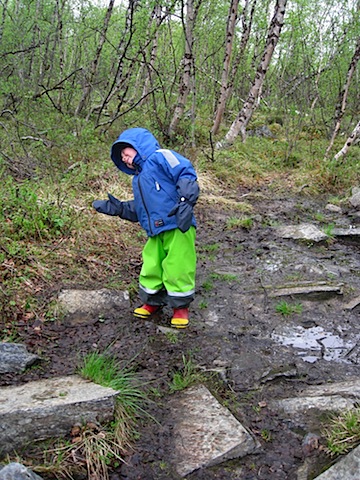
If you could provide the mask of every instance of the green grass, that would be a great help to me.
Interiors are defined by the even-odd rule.
[[[198,305],[199,309],[206,309],[208,306],[208,302],[204,300],[200,301]]]
[[[326,440],[326,452],[332,456],[342,455],[348,452],[360,444],[360,408],[353,408],[345,411],[339,414],[334,414],[330,419],[328,424],[323,427],[322,434]]]
[[[118,403],[126,415],[130,417],[135,417],[140,409],[141,403],[145,400],[146,396],[144,392],[136,384],[136,376],[132,371],[121,367],[115,358],[104,353],[93,352],[88,354],[83,358],[82,363],[79,367],[78,372],[84,378],[100,385],[111,388],[119,392],[117,398]]]
[[[244,217],[240,218],[236,217],[230,217],[226,222],[226,228],[230,230],[233,229],[241,227],[242,228],[249,230],[253,227],[253,219],[250,217]]]
[[[236,275],[232,274],[223,274],[213,273],[209,276],[212,280],[216,280],[228,282],[238,281],[238,277]]]
[[[323,232],[330,238],[328,239],[333,239],[334,237],[334,230],[335,226],[334,224],[330,224],[323,227]]]
[[[293,314],[301,314],[303,309],[303,306],[299,303],[294,304],[290,304],[282,299],[275,307],[275,311],[280,314],[284,316],[289,316]]]
[[[63,236],[69,236],[78,216],[76,212],[68,202],[68,193],[59,189],[51,193],[48,188],[45,194],[42,182],[35,183],[27,180],[20,183],[14,181],[11,176],[7,176],[1,188],[0,203],[0,222],[2,225],[2,234],[11,241],[5,244],[10,251],[13,247],[11,242],[16,242],[20,240],[38,240],[42,241]]]
[[[220,246],[218,243],[213,243],[215,244],[204,244],[200,246],[200,250],[203,252],[216,252],[219,250]]]
[[[136,428],[136,421],[140,414],[144,414],[143,405],[147,400],[147,396],[144,390],[141,389],[136,374],[127,368],[123,368],[115,358],[107,353],[93,352],[85,355],[78,369],[78,373],[84,378],[100,385],[111,388],[117,391],[115,420],[112,424],[110,431],[120,452],[126,450],[131,444],[133,440],[137,435]],[[113,456],[119,461],[119,455]],[[94,448],[97,443],[94,439]]]
[[[170,392],[173,393],[177,391],[180,391],[192,385],[201,381],[202,377],[192,359],[190,354],[188,358],[184,354],[182,357],[183,365],[174,374],[170,386]]]
[[[207,292],[211,292],[214,287],[213,282],[209,281],[211,280],[207,280],[203,282],[201,286],[204,291]]]

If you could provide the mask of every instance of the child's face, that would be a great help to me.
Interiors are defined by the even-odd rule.
[[[137,151],[131,147],[126,147],[122,150],[121,154],[122,160],[129,168],[134,169],[133,162],[134,159],[137,153]]]

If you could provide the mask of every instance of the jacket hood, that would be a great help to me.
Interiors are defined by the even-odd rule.
[[[151,132],[146,129],[137,127],[123,131],[111,147],[111,158],[118,168],[125,173],[132,175],[136,174],[136,170],[130,168],[121,160],[121,151],[127,146],[132,146],[138,153],[134,160],[134,164],[141,169],[143,164],[147,159],[151,155],[157,150],[161,148],[157,140]]]

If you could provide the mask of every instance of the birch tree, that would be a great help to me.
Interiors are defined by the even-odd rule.
[[[120,34],[120,40],[116,52],[117,58],[114,59],[111,75],[104,89],[107,92],[98,111],[96,123],[96,127],[101,125],[100,120],[102,114],[109,104],[114,96],[119,92],[131,73],[131,66],[128,67],[127,71],[123,76],[126,57],[126,54],[131,45],[133,35],[135,30],[134,23],[134,19],[135,11],[139,3],[139,0],[130,0],[127,8],[124,29]],[[120,109],[120,107],[127,93],[127,88],[123,88],[115,113],[108,123],[112,122],[116,119]]]
[[[225,137],[224,141],[217,143],[217,148],[232,144],[237,135],[241,133],[243,142],[246,138],[246,128],[256,107],[256,104],[259,98],[264,80],[274,51],[279,39],[282,27],[284,22],[284,18],[287,0],[277,0],[268,32],[265,48],[259,65],[257,69],[254,81],[243,107],[232,124],[228,132]]]
[[[168,136],[171,137],[175,132],[177,126],[184,112],[190,88],[192,75],[194,75],[193,54],[194,30],[197,14],[202,0],[186,0],[186,13],[185,20],[183,15],[184,9],[184,4],[182,10],[182,18],[185,35],[185,52],[182,61],[182,75],[180,80],[178,96],[175,108],[168,130]]]
[[[8,0],[5,0],[1,3],[3,3],[3,7],[2,12],[0,26],[0,44],[1,46],[1,42],[4,28],[7,11]]]
[[[150,46],[149,60],[146,57],[146,50],[143,51],[144,60],[145,78],[143,81],[142,96],[143,100],[141,101],[141,105],[147,97],[153,82],[152,81],[153,72],[155,68],[155,62],[157,55],[158,46],[160,31],[160,26],[163,21],[163,18],[161,14],[162,6],[158,4],[156,4],[153,9],[151,16],[151,21],[149,24],[148,39],[152,38],[152,40],[147,40]],[[154,23],[155,25],[155,31],[153,35],[151,31]],[[139,74],[139,78],[142,78],[141,71],[140,69]]]
[[[114,6],[115,0],[110,0],[109,3],[104,20],[103,26],[100,35],[98,46],[93,60],[90,66],[89,70],[84,87],[82,97],[75,111],[75,116],[79,115],[85,106],[88,100],[91,93],[92,88],[92,84],[97,71],[102,49],[104,45],[106,38],[106,33],[108,29],[109,23]]]
[[[345,84],[343,89],[340,93],[337,111],[335,117],[335,126],[328,146],[325,155],[327,157],[330,151],[333,146],[336,136],[337,136],[341,126],[342,119],[345,113],[347,101],[350,85],[358,63],[360,58],[360,36],[358,38],[354,54],[352,58],[347,72]]]
[[[221,83],[220,94],[219,98],[213,126],[211,132],[212,134],[216,134],[219,128],[225,109],[227,97],[228,85],[228,80],[230,64],[233,47],[236,22],[238,14],[238,10],[239,0],[231,0],[226,28],[225,41],[225,51]]]
[[[349,149],[356,141],[356,140],[360,138],[360,121],[359,121],[349,137],[348,138],[342,148],[334,157],[335,160],[338,160],[346,155]]]

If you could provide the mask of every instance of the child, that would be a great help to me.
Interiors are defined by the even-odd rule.
[[[134,199],[127,201],[120,201],[108,193],[108,200],[98,200],[93,202],[93,207],[100,213],[118,216],[124,219],[140,223],[149,237],[142,253],[143,263],[139,280],[139,295],[144,304],[134,310],[134,316],[146,319],[166,304],[173,308],[172,326],[176,328],[186,328],[189,323],[189,304],[194,300],[195,288],[196,258],[195,246],[196,226],[193,209],[199,194],[196,172],[189,160],[172,150],[162,149],[153,134],[144,128],[131,128],[123,132],[113,144],[111,150],[111,157],[116,166],[123,172],[133,176],[132,184]]]

